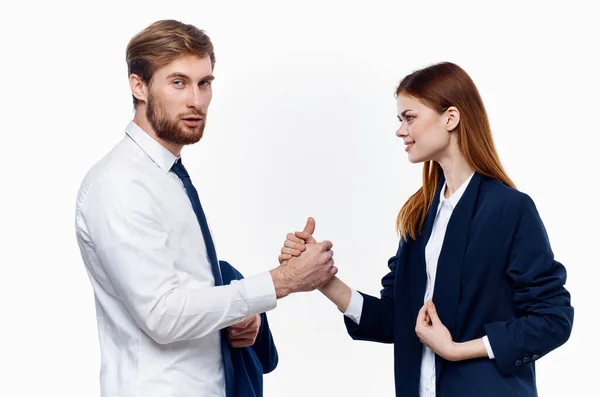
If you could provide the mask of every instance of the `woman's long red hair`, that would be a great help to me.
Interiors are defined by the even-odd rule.
[[[401,94],[414,97],[441,114],[453,105],[460,111],[460,119],[457,129],[459,149],[467,162],[477,173],[498,180],[511,187],[516,187],[504,170],[499,158],[494,144],[487,114],[479,93],[473,81],[463,69],[453,63],[443,62],[416,71],[405,77],[397,87],[396,96]],[[421,233],[426,215],[432,203],[442,170],[439,164],[433,161],[425,161],[423,168],[423,186],[407,200],[397,216],[396,226],[403,239],[414,239]]]

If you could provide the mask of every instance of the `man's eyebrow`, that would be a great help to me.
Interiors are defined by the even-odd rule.
[[[190,77],[185,74],[181,72],[175,72],[171,73],[165,78],[169,79],[177,77],[180,78],[187,80],[191,80]],[[215,78],[214,75],[208,75],[201,78],[201,82],[202,81],[212,82]]]
[[[170,73],[166,78],[168,79],[172,78],[177,77],[189,80],[189,77],[183,73],[179,72],[172,72],[174,73]]]

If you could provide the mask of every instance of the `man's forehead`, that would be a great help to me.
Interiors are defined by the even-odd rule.
[[[185,77],[193,79],[203,79],[212,76],[212,64],[209,56],[201,58],[196,56],[182,56],[161,68],[157,71],[166,76],[176,75],[180,77]]]

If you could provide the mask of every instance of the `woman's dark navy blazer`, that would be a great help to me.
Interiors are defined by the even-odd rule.
[[[574,314],[569,292],[564,288],[566,273],[564,266],[555,260],[546,232],[535,205],[529,196],[490,178],[475,173],[450,218],[438,263],[433,299],[440,319],[449,330],[455,342],[463,342],[487,336],[496,359],[483,358],[451,362],[436,356],[436,388],[438,397],[478,397],[537,396],[535,377],[535,362],[567,341],[571,332]],[[414,397],[418,395],[421,357],[423,346],[415,334],[416,319],[423,302],[426,284],[425,247],[430,236],[443,182],[442,176],[421,234],[415,240],[401,241],[397,253],[388,263],[390,271],[382,280],[381,298],[361,293],[365,298],[359,326],[348,318],[344,318],[349,334],[355,339],[394,344],[394,355],[396,396]]]

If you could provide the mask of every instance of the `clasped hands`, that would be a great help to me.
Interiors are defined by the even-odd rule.
[[[422,307],[418,314],[415,329],[415,333],[422,343],[430,348],[438,355],[450,361],[459,360],[456,344],[453,342],[451,334],[441,321],[437,313],[435,306],[430,299]],[[306,225],[303,231],[299,232],[289,233],[287,236],[278,259],[281,265],[285,266],[292,260],[303,255],[311,244],[317,244],[313,236],[315,226],[315,222],[313,218],[308,218]],[[324,283],[317,286],[319,287],[327,283],[327,279]],[[335,274],[334,272],[330,278]]]
[[[280,284],[278,299],[293,292],[313,291],[326,283],[337,273],[337,269],[334,265],[332,246],[330,241],[317,242],[312,236],[314,229],[314,221],[311,217],[312,231],[309,224],[302,235],[306,238],[302,242],[302,250],[289,249],[290,255],[283,260],[279,257],[280,266],[276,269],[277,275],[277,280]],[[254,344],[260,330],[261,320],[260,314],[247,317],[241,321],[227,328],[229,342],[233,348],[247,347]]]

